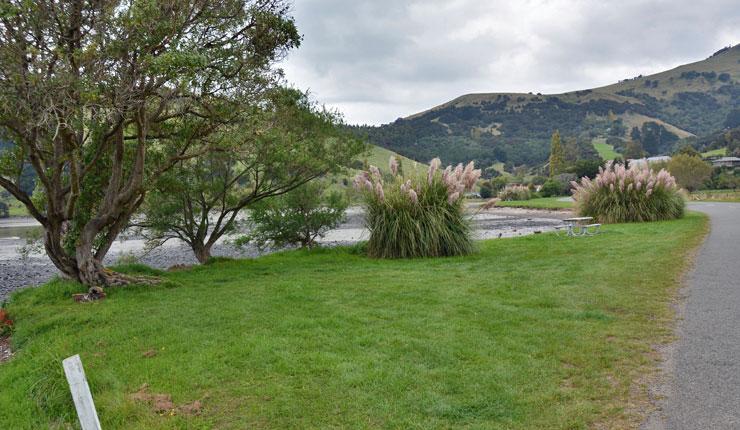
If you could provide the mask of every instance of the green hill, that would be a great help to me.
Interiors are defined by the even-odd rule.
[[[594,138],[612,136],[628,139],[633,127],[642,128],[645,124],[659,138],[647,152],[659,153],[671,150],[680,138],[706,135],[721,129],[733,118],[737,118],[740,107],[740,45],[721,49],[707,59],[648,76],[640,76],[602,87],[560,94],[502,93],[468,94],[423,112],[377,127],[356,127],[362,134],[367,134],[371,142],[417,160],[428,160],[438,155],[446,162],[454,163],[473,159],[484,166],[504,162],[510,165],[538,165],[547,159],[549,137],[556,128],[563,135],[590,141]]]

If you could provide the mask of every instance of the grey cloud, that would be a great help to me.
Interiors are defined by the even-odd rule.
[[[423,110],[468,92],[530,91],[557,92],[605,85],[630,76],[651,73],[703,58],[725,45],[740,42],[740,12],[736,0],[696,1],[668,1],[524,0],[520,1],[420,0],[390,1],[296,0],[293,13],[304,38],[303,46],[292,53],[284,65],[288,80],[302,88],[310,88],[318,100],[343,111],[351,123],[382,123]]]

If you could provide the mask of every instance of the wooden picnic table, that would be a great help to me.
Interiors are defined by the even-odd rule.
[[[597,231],[601,224],[596,224],[592,223],[594,217],[573,217],[569,218],[563,219],[567,233],[567,235],[572,237],[576,236],[580,236],[589,235],[588,228],[593,228]]]

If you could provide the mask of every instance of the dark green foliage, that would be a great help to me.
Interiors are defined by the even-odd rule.
[[[663,154],[671,152],[674,145],[678,140],[679,137],[667,130],[664,126],[654,122],[645,122],[639,131],[635,126],[631,134],[633,142],[639,142],[643,150],[650,156]],[[630,155],[635,155],[635,148],[630,148]],[[641,158],[639,157],[632,157],[625,155],[629,158]]]
[[[638,140],[631,140],[627,142],[623,151],[625,159],[639,159],[645,157],[646,153],[642,146],[641,142]]]
[[[479,193],[482,199],[487,199],[491,198],[495,195],[494,194],[493,186],[490,180],[487,180],[482,183],[480,187]]]
[[[250,223],[252,227],[249,235],[241,242],[252,242],[262,249],[269,246],[278,247],[297,245],[303,247],[310,248],[316,245],[316,240],[325,235],[327,231],[339,225],[343,218],[348,202],[339,192],[335,191],[327,194],[326,187],[321,181],[312,181],[281,196],[265,200],[254,206],[250,212]]]
[[[572,166],[567,171],[573,174],[578,178],[587,177],[594,178],[598,172],[599,168],[603,165],[603,161],[596,159],[591,159],[587,160],[579,160]]]
[[[715,189],[735,189],[740,188],[740,169],[726,169],[715,169],[713,173],[714,174],[709,185]]]
[[[142,216],[135,224],[154,245],[169,238],[177,238],[188,244],[200,262],[206,261],[214,244],[224,235],[238,230],[239,215],[243,209],[263,200],[288,192],[314,179],[330,173],[338,173],[363,151],[365,145],[338,126],[340,119],[337,114],[315,105],[306,93],[294,89],[280,88],[271,92],[270,103],[266,101],[260,109],[245,115],[244,121],[218,140],[220,150],[180,163],[157,181],[147,200]]]
[[[104,257],[159,176],[181,161],[204,155],[241,114],[262,103],[264,91],[280,81],[282,74],[274,65],[302,41],[286,1],[233,0],[188,2],[128,1],[36,1],[8,0],[0,5],[0,125],[0,139],[15,142],[16,149],[0,154],[0,185],[12,194],[44,228],[44,247],[52,262],[68,278],[96,286],[123,281],[103,268]],[[32,182],[28,165],[33,166],[37,188]]]
[[[723,124],[726,128],[735,128],[740,127],[740,108],[736,108],[731,111],[727,116]]]
[[[609,129],[609,134],[610,136],[621,137],[625,135],[627,130],[627,128],[624,124],[622,120],[623,119],[618,119],[613,122],[612,123]]]
[[[544,184],[548,179],[548,177],[542,176],[535,176],[530,180],[530,184],[535,185],[535,186]]]
[[[500,177],[493,178],[491,181],[492,188],[493,192],[497,194],[497,193],[505,187],[509,181],[509,178],[508,178],[504,176],[498,176]]]
[[[701,155],[692,145],[688,144],[684,144],[679,147],[679,149],[674,152],[673,155],[677,155],[682,154],[687,155],[693,157],[700,157]]]
[[[611,112],[619,114],[631,111],[647,113],[641,105],[603,100],[591,100],[581,103],[568,103],[555,96],[532,97],[521,109],[513,110],[507,103],[515,101],[504,95],[499,95],[499,99],[476,106],[455,107],[449,106],[407,119],[399,119],[392,123],[379,127],[352,127],[355,132],[368,138],[372,143],[385,147],[405,156],[419,160],[427,160],[438,154],[454,163],[472,159],[478,164],[489,165],[497,161],[510,162],[516,165],[535,165],[545,162],[549,154],[549,141],[553,130],[560,129],[564,134],[576,136],[595,128],[604,133],[611,123],[606,120],[593,124],[587,123],[586,118],[590,113],[606,116]],[[495,123],[502,125],[498,127],[499,135],[488,132],[471,133],[471,130],[487,127]]]
[[[563,184],[559,181],[554,179],[549,179],[541,186],[539,193],[543,197],[549,197],[562,195]]]
[[[740,127],[736,127],[731,129],[718,131],[710,135],[697,139],[693,144],[697,150],[702,152],[716,149],[727,148],[727,155],[731,156],[735,154],[740,155]]]

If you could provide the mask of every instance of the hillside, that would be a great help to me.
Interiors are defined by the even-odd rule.
[[[631,128],[653,123],[658,135],[665,135],[669,138],[653,143],[650,152],[665,152],[681,138],[707,135],[723,128],[730,117],[740,109],[740,45],[718,51],[707,59],[648,76],[640,76],[599,88],[552,95],[509,93],[468,94],[428,110],[379,127],[358,127],[373,143],[393,150],[410,158],[425,161],[439,155],[446,161],[455,162],[473,159],[487,166],[501,161],[513,165],[535,165],[544,161],[548,152],[547,143],[552,132],[557,128],[565,136],[591,141],[595,137],[615,137],[628,140]]]

